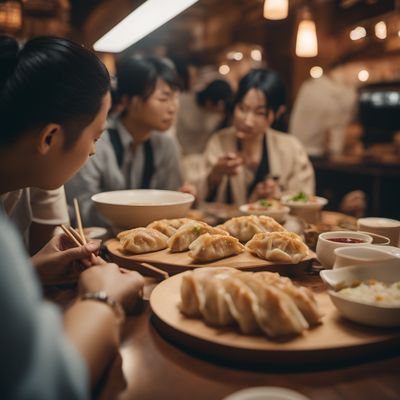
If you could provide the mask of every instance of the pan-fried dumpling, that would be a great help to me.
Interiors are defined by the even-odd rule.
[[[208,282],[210,277],[217,274],[226,273],[231,273],[235,269],[224,267],[211,267],[207,268],[198,268],[194,270],[185,272],[182,276],[181,291],[181,297],[180,310],[186,315],[192,317],[201,316],[201,312],[204,308],[205,300],[205,286]]]
[[[297,234],[290,232],[273,232],[269,233],[261,233],[257,234],[246,244],[246,248],[251,252],[261,258],[271,261],[294,263],[294,264],[298,263],[308,255],[308,248],[302,240]]]
[[[322,315],[318,308],[318,305],[312,292],[306,287],[295,285],[288,277],[281,277],[278,273],[266,272],[261,272],[257,274],[259,279],[268,284],[272,284],[286,293],[295,303],[309,324],[314,325],[320,322]]]
[[[231,314],[240,327],[241,332],[247,334],[251,334],[260,330],[257,322],[253,313],[253,308],[257,308],[257,298],[253,291],[241,279],[242,276],[250,276],[254,274],[251,272],[240,272],[240,273],[230,277],[229,279],[224,280],[225,295],[225,299]]]
[[[160,232],[154,229],[140,227],[142,228],[138,228],[127,231],[121,236],[120,234],[118,237],[123,248],[125,250],[135,254],[138,254],[156,251],[164,249],[167,247],[167,241],[168,237]]]
[[[216,326],[225,326],[231,324],[234,320],[229,307],[226,301],[224,282],[233,275],[239,273],[238,269],[228,268],[215,274],[209,274],[204,281],[204,288],[205,300],[200,309],[200,311],[204,319],[209,325]]]
[[[265,233],[266,232],[287,232],[287,230],[281,225],[272,218],[268,216],[260,215],[258,218],[260,224],[263,228]]]
[[[217,227],[228,232],[232,236],[236,238],[241,242],[246,242],[252,238],[256,233],[264,232],[264,230],[260,224],[257,216],[252,215],[248,216],[244,216],[236,217],[230,219],[223,224]]]
[[[178,229],[175,234],[170,237],[167,242],[168,246],[172,252],[178,252],[188,250],[190,244],[200,236],[206,233],[224,235],[228,235],[228,233],[221,229],[215,228],[203,222],[197,221],[192,221],[185,224]]]
[[[257,303],[253,303],[252,311],[259,326],[269,337],[273,338],[290,335],[299,334],[309,327],[308,323],[292,299],[280,289],[272,285],[267,284],[256,278],[257,273],[250,276],[241,276],[242,281],[253,291],[257,298]]]
[[[178,219],[164,219],[155,221],[151,223],[146,227],[150,228],[155,229],[159,231],[169,237],[170,237],[183,225],[188,222],[193,221],[187,218],[180,218]]]
[[[218,227],[227,231],[231,235],[239,239],[240,242],[246,242],[250,240],[256,233],[268,232],[281,231],[286,231],[285,228],[278,223],[272,218],[265,216],[260,216],[251,215],[247,216],[234,217],[230,219],[223,224],[218,226]]]
[[[239,254],[243,252],[245,248],[236,238],[227,235],[213,234],[213,235],[207,233],[202,235],[190,244],[189,248],[190,250],[188,255],[196,261],[201,262],[205,262],[212,261]]]

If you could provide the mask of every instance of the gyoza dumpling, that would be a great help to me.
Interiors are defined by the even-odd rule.
[[[200,312],[204,319],[209,325],[216,326],[225,326],[231,324],[234,320],[226,300],[224,282],[228,280],[232,276],[240,272],[236,269],[230,268],[215,274],[209,275],[204,280],[204,286],[205,301],[200,307]]]
[[[119,236],[120,242],[124,250],[128,251],[135,254],[138,254],[156,251],[164,249],[167,247],[167,241],[168,237],[160,232],[154,229],[140,227],[142,228],[138,228],[127,231],[121,236]]]
[[[301,286],[296,286],[289,278],[281,277],[278,273],[264,272],[258,272],[257,277],[267,284],[271,284],[277,287],[286,293],[295,303],[309,324],[312,325],[318,324],[321,320],[322,314],[319,309],[317,302],[312,292],[308,288]]]
[[[207,233],[202,235],[192,242],[189,247],[190,251],[188,255],[196,261],[203,262],[212,261],[239,254],[243,252],[245,248],[236,238],[227,235],[213,234],[213,235]]]
[[[249,334],[259,331],[259,327],[257,322],[253,313],[253,308],[258,307],[257,298],[254,292],[242,281],[241,276],[249,276],[254,274],[251,272],[240,272],[240,273],[230,277],[223,282],[225,290],[225,299],[231,314],[239,326],[242,333]]]
[[[180,218],[178,219],[164,219],[155,221],[151,223],[146,227],[150,228],[155,229],[159,231],[169,237],[171,237],[177,230],[180,227],[186,223],[191,221],[193,221],[187,218]]]
[[[244,216],[236,217],[230,219],[223,224],[217,227],[228,232],[232,236],[236,238],[241,242],[246,242],[252,238],[256,233],[265,232],[259,221],[258,217],[253,215],[248,216]]]
[[[266,232],[287,232],[287,230],[281,225],[272,218],[268,216],[260,215],[258,218],[260,224],[263,228],[265,233]]]
[[[309,327],[308,323],[292,299],[280,289],[272,285],[265,283],[257,278],[257,273],[250,276],[241,276],[240,279],[253,291],[257,298],[257,302],[252,304],[252,310],[255,318],[259,326],[269,337],[273,338],[301,333],[301,332]]]
[[[200,236],[206,233],[224,235],[228,235],[228,233],[221,229],[211,227],[211,226],[203,222],[197,221],[192,221],[185,224],[178,229],[174,235],[169,238],[167,243],[169,248],[170,248],[171,252],[178,252],[188,250],[190,244]]]
[[[200,310],[204,309],[205,299],[205,286],[211,276],[223,273],[230,273],[233,271],[237,271],[231,268],[223,267],[211,267],[207,268],[198,268],[192,271],[188,271],[183,274],[180,292],[181,290],[181,299],[180,308],[183,313],[188,316],[194,317],[202,315]]]
[[[246,248],[251,252],[261,258],[271,261],[285,262],[297,264],[308,255],[308,248],[299,236],[292,232],[272,232],[270,233],[261,233],[257,234],[246,244]]]

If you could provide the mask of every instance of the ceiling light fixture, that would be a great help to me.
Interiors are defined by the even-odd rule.
[[[315,79],[316,79],[320,78],[323,74],[323,68],[319,66],[313,66],[310,70],[310,76]]]
[[[199,0],[175,0],[171,1],[159,0],[148,0],[137,8],[95,43],[93,47],[96,51],[111,52],[121,52],[173,18]]]
[[[318,55],[318,45],[316,32],[316,28],[314,20],[312,20],[311,15],[308,9],[304,9],[302,13],[302,17],[298,27],[296,43],[296,55],[300,57],[314,57]]]
[[[350,33],[350,39],[354,41],[359,40],[365,37],[366,35],[366,30],[365,28],[361,26],[357,26],[357,27],[353,29]]]
[[[20,1],[11,0],[13,1],[7,1],[0,3],[0,29],[7,31],[13,32],[19,30],[22,26],[22,9]]]
[[[288,0],[265,0],[263,14],[264,18],[272,20],[281,20],[287,18],[288,14]]]
[[[387,27],[385,22],[383,21],[379,21],[381,22],[376,23],[374,28],[375,32],[375,36],[380,39],[386,39],[387,35]]]
[[[227,75],[230,71],[230,67],[228,65],[224,64],[222,64],[219,68],[219,73],[223,75]]]

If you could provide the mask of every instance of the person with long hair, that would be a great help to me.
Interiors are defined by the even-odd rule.
[[[285,108],[285,88],[279,76],[275,71],[268,69],[254,69],[240,80],[238,90],[233,102],[232,126],[215,133],[208,142],[205,152],[205,174],[206,178],[200,191],[206,200],[229,203],[238,205],[264,198],[279,197],[281,191],[290,192],[302,191],[308,194],[314,194],[315,188],[314,172],[306,153],[298,140],[291,135],[273,130],[271,126]]]
[[[72,249],[65,236],[56,236],[34,257],[43,274],[64,275],[73,259],[85,259],[92,265],[79,274],[79,297],[62,315],[57,307],[43,300],[38,279],[30,260],[14,227],[0,208],[0,305],[2,320],[0,336],[2,378],[0,385],[0,392],[6,399],[84,399],[89,397],[90,388],[95,385],[114,356],[119,344],[119,332],[124,313],[134,304],[143,285],[143,279],[138,273],[122,271],[114,264],[108,264],[93,254],[94,248],[91,244]],[[93,53],[66,39],[44,37],[31,39],[22,46],[13,38],[0,36],[0,195],[31,186],[49,191],[58,188],[77,171],[90,155],[95,153],[95,143],[102,133],[110,105],[109,76],[105,67]]]

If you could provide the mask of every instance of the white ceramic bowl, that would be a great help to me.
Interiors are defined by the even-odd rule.
[[[281,206],[280,208],[276,208],[270,207],[272,208],[256,209],[250,209],[249,211],[249,204],[245,204],[239,207],[239,208],[242,213],[248,215],[263,215],[268,216],[274,219],[279,223],[283,223],[286,219],[286,218],[290,211],[290,208],[286,206]]]
[[[333,231],[331,232],[325,232],[320,234],[318,238],[316,249],[317,257],[321,264],[326,268],[332,268],[334,264],[335,258],[334,249],[342,247],[350,247],[364,245],[372,243],[372,237],[367,234],[353,231]],[[363,241],[359,243],[347,243],[335,241],[331,240],[337,238],[347,238],[359,240]]]
[[[174,191],[158,190],[136,189],[138,190],[128,190],[104,192],[92,196],[92,200],[101,214],[111,222],[115,226],[121,228],[131,228],[145,226],[154,221],[159,219],[184,217],[189,209],[194,200],[194,195]]]
[[[281,197],[281,203],[289,207],[291,214],[296,216],[302,219],[306,222],[312,224],[317,224],[320,220],[320,213],[322,208],[327,204],[328,200],[322,197],[314,196],[315,201],[311,202],[294,201],[289,199],[294,195],[286,195]]]
[[[292,195],[284,195],[281,199],[282,204],[283,204],[291,208],[317,209],[319,210],[320,209],[325,206],[328,202],[329,201],[325,198],[317,196],[314,196],[315,201],[311,202],[312,201],[306,202],[289,200],[294,196]]]
[[[309,398],[298,392],[294,391],[290,389],[279,387],[264,387],[255,387],[243,389],[237,392],[231,394],[223,399],[221,400],[309,400]]]
[[[392,246],[381,246],[372,244],[372,245],[349,247],[339,247],[334,250],[335,258],[333,268],[342,268],[351,265],[370,264],[398,258],[400,263],[400,248]]]
[[[388,237],[392,246],[400,246],[400,221],[392,219],[376,217],[368,217],[366,218],[362,218],[357,220],[357,226],[359,230],[364,231],[370,232]]]
[[[400,306],[377,305],[361,301],[357,301],[345,297],[336,291],[343,287],[350,286],[356,281],[362,281],[370,279],[374,279],[389,284],[400,280],[400,262],[398,258],[373,264],[350,266],[338,269],[321,271],[320,274],[323,281],[331,288],[328,292],[332,302],[342,315],[348,319],[362,324],[379,327],[389,327],[400,326]]]

